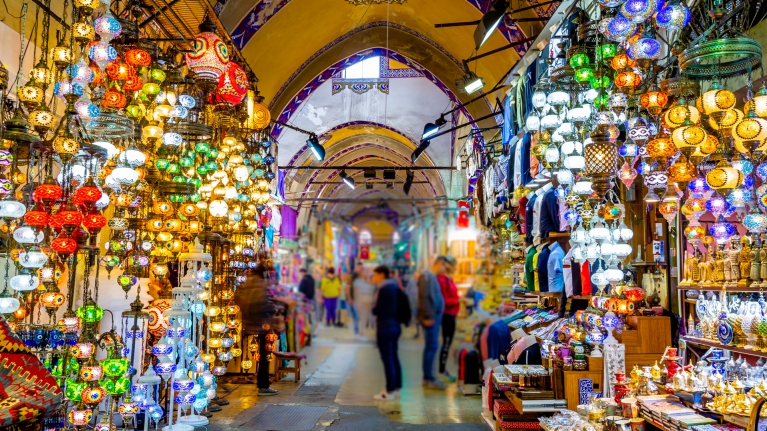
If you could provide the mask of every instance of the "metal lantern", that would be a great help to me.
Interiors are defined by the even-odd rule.
[[[732,166],[730,166],[728,161],[724,159],[721,159],[714,169],[709,172],[706,176],[706,181],[709,186],[721,194],[725,194],[739,186],[743,181],[743,174]]]
[[[767,137],[767,120],[758,117],[752,109],[745,118],[734,125],[731,130],[734,146],[740,153],[749,154],[753,151],[762,151],[766,147],[765,140]]]
[[[703,145],[707,138],[707,133],[703,128],[695,125],[688,125],[678,128],[673,131],[671,140],[675,147],[679,149],[684,154],[688,156],[694,153],[696,149]]]
[[[721,87],[718,82],[714,82],[710,90],[704,93],[701,98],[701,102],[704,113],[712,117],[717,121],[723,117],[726,111],[732,108],[736,102],[736,97],[732,92]]]
[[[608,140],[608,131],[606,125],[600,124],[591,135],[592,143],[584,147],[585,168],[584,173],[592,178],[592,187],[602,198],[612,186],[610,179],[615,175],[618,167],[618,155],[616,146]]]

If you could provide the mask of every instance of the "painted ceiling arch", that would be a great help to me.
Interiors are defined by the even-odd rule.
[[[490,0],[410,0],[402,5],[392,5],[387,14],[387,4],[360,7],[351,5],[344,0],[263,0],[259,2],[252,0],[230,0],[221,10],[220,16],[225,25],[239,41],[237,27],[241,20],[246,23],[253,21],[257,30],[244,46],[242,53],[259,76],[259,89],[270,103],[289,76],[300,69],[304,62],[319,52],[330,52],[329,56],[320,55],[317,59],[322,64],[308,68],[313,70],[311,78],[347,54],[350,46],[353,53],[372,46],[387,46],[387,32],[389,36],[389,47],[417,61],[439,76],[445,82],[451,82],[463,75],[462,67],[451,65],[436,67],[426,64],[413,51],[424,50],[422,46],[429,40],[456,59],[466,59],[474,53],[473,26],[434,28],[436,23],[475,20],[483,15],[477,7],[486,8]],[[511,49],[469,65],[492,86],[519,58],[518,53]],[[482,48],[481,52],[505,46],[508,42],[501,32],[496,32]],[[349,40],[338,42],[339,38],[357,29],[366,29]],[[433,48],[429,56],[437,55],[442,62],[453,62]],[[368,25],[388,21],[394,25],[372,28]],[[515,30],[513,41],[526,38],[523,32]],[[251,18],[254,7],[264,14]],[[524,11],[520,16],[535,15],[534,11]],[[279,113],[282,104],[278,101],[275,105]],[[291,97],[297,91],[286,91]],[[376,29],[380,30],[381,36],[376,34]],[[298,80],[305,83],[308,79]]]
[[[434,121],[455,102],[451,91],[426,70],[416,69],[423,76],[397,77],[386,79],[386,90],[370,89],[363,94],[357,94],[348,88],[338,92],[334,87],[337,81],[332,74],[324,74],[320,80],[308,87],[286,108],[279,120],[292,126],[320,135],[338,128],[340,124],[355,123],[378,123],[401,136],[408,146],[399,146],[403,160],[408,160],[421,136],[425,124]],[[306,135],[296,130],[274,126],[272,134],[278,137],[279,148],[278,161],[281,166],[294,166],[313,161],[306,152]],[[453,134],[447,134],[434,138],[425,153],[433,165],[448,166],[453,162]],[[368,55],[391,52],[384,49],[369,50]],[[446,118],[454,123],[461,121],[460,116],[456,115]],[[391,55],[406,62],[404,57]],[[325,155],[327,159],[336,149],[332,151]]]
[[[341,60],[326,69],[298,91],[282,110],[277,119],[284,123],[289,123],[294,115],[300,111],[305,103],[311,98],[312,94],[326,83],[332,82],[333,78],[339,76],[343,70],[368,58],[379,57],[396,61],[409,67],[409,69],[398,69],[393,72],[413,71],[414,73],[408,76],[401,76],[401,78],[414,78],[423,77],[443,92],[452,104],[459,105],[460,101],[454,92],[442,81],[427,69],[411,59],[392,50],[384,48],[371,48],[356,53]],[[279,138],[284,129],[281,125],[275,125],[272,130],[272,136]],[[461,108],[460,112],[471,120],[472,115],[467,108]],[[390,75],[382,74],[382,78],[400,78],[395,72]],[[427,121],[433,121],[439,116],[440,110],[435,116]],[[445,110],[446,105],[442,105],[442,110]]]
[[[406,146],[407,150],[412,151],[419,145],[412,136],[407,136],[401,131],[391,126],[369,121],[353,121],[339,124],[319,135],[317,140],[327,149],[332,149],[337,142],[359,135],[375,135],[390,138],[398,141]],[[304,165],[311,162],[311,159],[308,147],[304,146],[292,157],[288,163],[289,166],[293,166]],[[428,165],[434,165],[427,153],[422,156]]]
[[[400,149],[393,148],[392,142],[380,143],[373,143],[368,141],[375,140],[382,141],[380,136],[359,136],[344,142],[344,149],[323,163],[324,166],[333,165],[342,165],[350,167],[346,173],[354,177],[357,182],[362,183],[362,178],[357,178],[365,166],[412,166],[409,160],[403,156]],[[335,188],[325,184],[315,188],[317,182],[334,181],[338,180],[340,172],[332,170],[299,170],[291,171],[286,180],[286,188],[289,192],[291,197],[296,199],[316,197],[332,197],[333,191],[338,190],[338,184]],[[427,184],[414,184],[411,193],[415,196],[429,197],[445,195],[447,187],[441,174],[434,170],[420,170],[415,172],[415,181],[426,181]],[[405,172],[397,172],[398,180],[404,180]]]

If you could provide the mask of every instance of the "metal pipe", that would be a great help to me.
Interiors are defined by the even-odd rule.
[[[507,45],[487,52],[482,54],[480,54],[463,61],[466,63],[480,59],[485,57],[511,48],[517,46],[525,44],[525,43],[534,41],[537,37],[537,35],[523,39],[519,41],[514,42]]]
[[[43,4],[40,0],[32,0],[38,7],[52,18],[61,24],[65,28],[68,30],[70,29],[70,26],[60,17],[56,14],[49,8]]]
[[[321,166],[298,166],[284,165],[282,166],[278,166],[278,169],[285,170],[296,169],[319,170],[339,170],[355,168],[365,169],[388,170],[404,171],[415,170],[455,170],[455,167],[445,166],[414,166],[410,167],[402,166],[351,166],[343,165]],[[460,127],[466,126],[464,125]]]
[[[171,0],[157,12],[156,12],[139,24],[138,27],[140,28],[144,27],[156,19],[163,12],[167,9],[171,7],[176,3],[180,1],[181,0]]]
[[[352,197],[348,198],[296,198],[286,199],[286,202],[318,202],[341,203],[373,203],[396,202],[418,202],[433,201],[456,200],[460,199],[452,199],[445,196],[429,198],[368,198],[356,199]]]

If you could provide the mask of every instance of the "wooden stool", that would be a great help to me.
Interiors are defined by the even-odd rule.
[[[301,361],[306,359],[306,355],[299,355],[293,352],[273,352],[275,363],[275,381],[280,381],[285,374],[294,373],[294,382],[298,382],[300,378]],[[293,361],[293,365],[292,368],[288,362],[287,366],[283,365],[283,361]]]

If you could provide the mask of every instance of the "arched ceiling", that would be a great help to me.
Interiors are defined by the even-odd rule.
[[[491,0],[409,0],[403,4],[379,4],[356,6],[345,0],[228,0],[220,10],[220,19],[259,77],[259,89],[270,104],[288,78],[304,67],[312,78],[341,58],[374,46],[387,47],[387,21],[388,23],[388,47],[424,65],[454,90],[454,80],[461,77],[464,72],[459,65],[453,66],[450,58],[460,60],[469,58],[474,53],[473,25],[435,29],[434,24],[478,20],[491,4]],[[486,90],[490,89],[520,57],[514,48],[469,64],[470,68],[485,79]],[[540,23],[522,23],[523,29],[512,23],[495,32],[482,48],[480,53],[505,46],[511,41],[524,39],[541,28]],[[519,12],[516,16],[530,18],[538,16],[533,10]],[[317,56],[311,65],[303,65],[312,56]],[[430,64],[424,60],[431,57],[439,64]],[[277,101],[272,105],[279,110],[281,104]],[[527,44],[517,48],[523,53]],[[355,36],[345,38],[348,33]],[[541,11],[550,9],[542,6]]]
[[[397,179],[387,186],[379,169],[376,178],[367,180],[374,187],[367,187],[362,168],[373,166],[454,166],[457,139],[469,131],[468,126],[434,139],[422,157],[413,165],[410,156],[420,140],[424,125],[437,119],[441,114],[475,97],[461,94],[454,83],[468,71],[462,61],[475,55],[473,34],[476,25],[435,28],[435,24],[479,20],[493,0],[408,0],[403,4],[377,4],[356,6],[344,0],[218,0],[219,17],[259,79],[258,88],[270,108],[273,118],[318,135],[326,151],[325,161],[316,163],[306,149],[306,134],[277,126],[272,130],[279,143],[277,158],[281,166],[346,166],[346,172],[358,184],[353,191],[341,182],[338,170],[290,169],[286,171],[285,192],[289,204],[303,208],[313,207],[332,217],[351,218],[358,224],[394,213],[400,218],[412,214],[413,199],[431,199],[444,196],[452,188],[450,171],[418,170],[410,193],[406,195],[401,187],[407,171],[397,171]],[[350,90],[336,91],[334,82],[345,68],[372,56],[381,56],[405,65],[408,73],[387,75],[386,91],[369,90],[363,94],[355,94]],[[501,80],[529,47],[529,42],[467,64],[469,68],[484,79],[486,92]],[[481,48],[479,55],[537,34],[542,26],[539,22],[524,24],[524,31],[508,18]],[[498,99],[503,99],[505,89],[501,89],[449,116],[447,128],[490,114]],[[514,17],[532,18],[546,13],[552,6],[518,13]],[[490,118],[479,123],[479,127],[495,126],[498,119]],[[516,8],[528,6],[520,0],[512,0]]]

